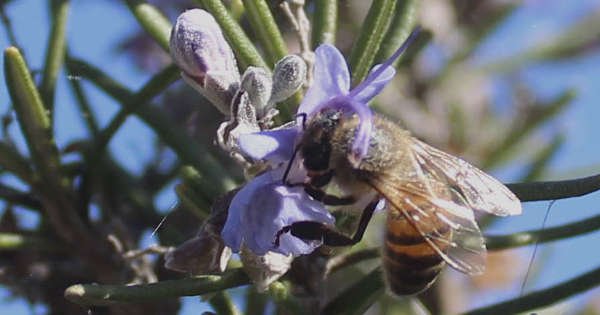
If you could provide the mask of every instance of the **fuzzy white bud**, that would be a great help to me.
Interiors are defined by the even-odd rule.
[[[273,83],[270,74],[265,69],[257,67],[248,67],[242,76],[241,85],[241,89],[247,92],[250,102],[257,112],[257,117],[263,117],[266,113],[268,102],[271,96]]]
[[[270,102],[275,103],[280,102],[288,98],[296,92],[302,85],[306,79],[307,66],[303,59],[296,55],[288,55],[276,63],[273,76],[273,87]]]

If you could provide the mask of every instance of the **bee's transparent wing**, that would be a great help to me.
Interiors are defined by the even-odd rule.
[[[414,138],[410,138],[410,153],[399,168],[392,172],[379,174],[368,180],[370,184],[388,200],[411,224],[424,238],[427,243],[452,267],[467,274],[479,274],[484,270],[486,250],[484,240],[475,220],[473,210],[478,210],[497,215],[512,215],[521,213],[521,204],[512,192],[497,180],[466,162],[432,147]],[[451,235],[445,234],[448,227],[452,230]]]
[[[521,214],[521,204],[517,197],[504,185],[494,178],[459,158],[446,153],[428,145],[412,137],[412,143],[411,148],[413,152],[415,160],[419,168],[432,177],[445,182],[458,192],[465,201],[468,208],[500,216],[513,215]]]
[[[407,181],[396,174],[391,174],[367,179],[369,184],[387,199],[388,205],[398,211],[419,233],[430,246],[453,268],[464,273],[474,275],[482,273],[485,267],[486,250],[483,238],[475,220],[472,211],[463,204],[452,201],[452,190],[444,183],[423,179],[423,181]],[[452,230],[448,236],[448,228]]]

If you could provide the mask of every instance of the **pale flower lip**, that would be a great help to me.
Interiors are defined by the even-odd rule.
[[[277,233],[284,227],[298,221],[316,221],[328,224],[334,224],[334,219],[321,203],[311,199],[304,191],[302,187],[291,187],[284,184],[281,180],[282,171],[278,170],[269,171],[255,178],[244,186],[236,195],[232,201],[227,220],[221,234],[226,246],[230,247],[233,252],[239,252],[243,244],[256,255],[265,255],[269,251],[287,255],[298,255],[311,253],[314,249],[321,245],[321,241],[305,241],[288,234],[282,234],[279,246],[274,243]]]
[[[171,33],[170,42],[170,52],[174,61],[182,70],[182,76],[185,81],[197,90],[216,106],[224,114],[229,114],[229,105],[233,95],[239,86],[240,76],[235,57],[231,48],[225,39],[220,27],[210,13],[201,9],[193,9],[183,12],[177,19]]]

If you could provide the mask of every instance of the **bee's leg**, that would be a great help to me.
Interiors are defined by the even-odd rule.
[[[342,197],[329,194],[318,188],[314,187],[309,184],[304,184],[305,192],[314,199],[321,202],[326,205],[335,206],[346,205],[350,205],[356,202],[356,198],[351,195]]]
[[[352,238],[320,222],[312,221],[299,221],[287,226],[283,227],[277,234],[274,242],[275,246],[279,246],[279,239],[282,234],[289,232],[296,237],[306,240],[322,240],[324,245],[333,246],[347,246],[359,243],[363,236],[367,226],[380,199],[375,199],[363,210],[357,229]]]
[[[287,186],[303,186],[306,193],[314,199],[327,205],[333,206],[350,205],[357,201],[353,196],[346,196],[342,197],[328,194],[320,188],[326,185],[331,181],[334,174],[333,169],[328,171],[311,177],[310,182],[306,183],[288,183]]]
[[[325,193],[321,188],[326,185],[330,182],[334,175],[334,170],[331,170],[319,175],[311,177],[310,182],[304,185],[305,187],[305,192],[316,200],[321,202],[327,205],[333,206],[348,205],[352,204],[357,201],[353,196],[347,196],[341,197]]]
[[[310,178],[310,182],[309,182],[311,186],[320,188],[330,183],[334,175],[334,171],[331,169],[319,175],[315,175]]]

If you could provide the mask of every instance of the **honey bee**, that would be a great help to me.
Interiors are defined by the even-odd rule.
[[[461,272],[471,275],[481,274],[485,266],[486,249],[483,237],[475,219],[474,210],[501,216],[521,214],[520,202],[514,194],[500,182],[465,161],[434,148],[416,139],[398,125],[378,115],[374,115],[367,154],[357,164],[351,155],[352,145],[359,122],[357,115],[350,116],[336,109],[324,109],[306,122],[304,133],[297,149],[310,178],[309,183],[304,183],[305,191],[315,199],[329,205],[349,205],[356,202],[361,196],[371,194],[373,198],[363,211],[354,236],[349,237],[320,222],[301,221],[285,227],[280,233],[288,233],[305,240],[322,240],[326,246],[348,246],[360,241],[378,203],[382,198],[386,200],[387,215],[382,253],[382,264],[389,289],[396,295],[408,295],[421,293],[434,283],[445,263]],[[341,197],[326,194],[322,189],[334,180],[347,196]]]

